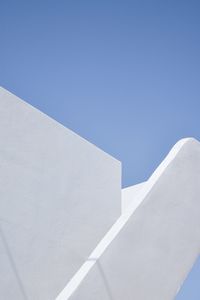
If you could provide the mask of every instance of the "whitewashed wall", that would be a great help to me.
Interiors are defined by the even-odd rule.
[[[99,241],[120,215],[121,203],[120,195],[121,191],[121,166],[119,162],[96,147],[21,100],[1,87],[0,92],[0,298],[5,300],[49,300],[54,299],[81,265]]]
[[[72,300],[109,300],[173,300],[196,259],[200,253],[200,143],[193,139],[188,139],[179,142],[172,150],[169,155],[147,182],[145,182],[143,191],[144,199],[115,238],[97,261],[89,272],[69,299]],[[133,188],[133,196],[135,195]],[[130,199],[130,192],[128,196]]]

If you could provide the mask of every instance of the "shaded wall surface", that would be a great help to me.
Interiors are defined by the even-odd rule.
[[[171,300],[175,298],[176,294],[200,252],[200,236],[199,232],[200,224],[200,143],[193,139],[189,139],[161,175],[150,191],[122,229],[103,254],[70,298],[72,300],[80,300],[84,299],[91,300],[134,300]]]
[[[0,267],[0,298],[5,300],[50,300],[55,298],[107,231],[120,215],[121,167],[119,162],[96,147],[5,90],[1,88],[0,93]]]

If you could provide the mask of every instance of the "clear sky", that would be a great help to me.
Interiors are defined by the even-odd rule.
[[[63,0],[56,1],[48,0],[20,1],[0,0],[0,84],[6,88],[117,158],[123,162],[123,186],[138,183],[147,179],[178,139],[190,136],[200,139],[200,1],[188,0],[159,1],[153,0],[124,1],[112,0],[91,1]],[[200,286],[197,297],[180,295],[179,300],[200,300]],[[188,290],[192,293],[194,289],[190,286]],[[198,279],[200,284],[200,269]]]

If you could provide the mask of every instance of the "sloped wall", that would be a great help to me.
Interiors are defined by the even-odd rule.
[[[152,187],[144,199],[125,225],[81,283],[69,300],[80,300],[84,299],[91,300],[173,300],[177,292],[200,252],[200,143],[193,139],[188,139],[173,160],[168,165],[160,174]],[[148,185],[148,180],[144,185]]]
[[[34,300],[50,300],[55,298],[107,231],[120,215],[121,173],[121,166],[119,162],[96,147],[5,90],[1,88],[0,93],[0,241],[0,259],[1,263],[0,272],[0,295],[4,295],[3,299],[10,300],[19,300],[23,299]]]

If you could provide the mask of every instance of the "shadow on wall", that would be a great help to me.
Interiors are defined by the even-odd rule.
[[[98,259],[93,258],[89,258],[91,259],[88,259],[88,261],[94,261],[96,264],[98,270],[100,274],[100,276],[102,279],[102,281],[105,287],[105,289],[109,299],[112,300],[114,300],[114,298],[112,294],[111,289],[110,289],[108,281],[101,265]]]
[[[23,300],[28,300],[28,298],[25,291],[24,287],[19,274],[15,263],[10,250],[4,234],[1,225],[0,226],[0,237],[2,241],[4,247],[10,264],[17,283],[21,292],[21,294],[23,298]]]

